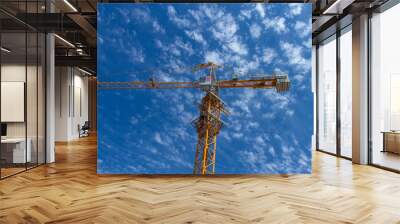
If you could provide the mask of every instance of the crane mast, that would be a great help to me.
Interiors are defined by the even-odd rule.
[[[216,71],[220,66],[212,62],[200,64],[195,67],[194,71],[202,69],[208,69],[208,74],[198,81],[192,82],[157,82],[152,79],[147,82],[140,81],[134,82],[98,82],[98,88],[106,90],[113,89],[168,89],[191,88],[198,88],[205,92],[205,94],[201,101],[199,108],[200,114],[192,123],[197,132],[197,140],[194,164],[193,174],[199,174],[203,175],[215,173],[217,142],[217,137],[224,123],[221,119],[221,114],[229,115],[229,112],[226,108],[225,103],[219,98],[219,89],[230,88],[274,88],[279,92],[288,91],[290,82],[287,75],[259,76],[244,80],[235,79],[227,80],[217,80]]]
[[[199,84],[204,92],[205,90],[205,95],[202,99],[199,107],[200,113],[199,117],[193,122],[194,125],[197,130],[198,140],[197,140],[193,173],[196,174],[215,174],[215,167],[217,143],[217,137],[223,125],[221,118],[221,113],[228,114],[229,112],[227,111],[223,102],[219,97],[219,88],[215,72],[218,67],[215,63],[209,63],[207,64],[201,64],[200,68],[209,68],[209,74]]]

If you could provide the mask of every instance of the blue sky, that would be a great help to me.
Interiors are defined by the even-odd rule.
[[[311,90],[311,4],[99,4],[98,29],[98,81],[146,81],[152,77],[158,81],[195,81],[205,74],[201,72],[192,73],[191,68],[196,64],[212,61],[225,66],[216,72],[219,79],[230,79],[234,75],[244,78],[262,74],[287,73],[291,81],[291,90],[286,93],[278,93],[274,90],[252,89],[222,89],[219,94],[231,112],[230,116],[223,117],[227,124],[221,131],[217,141],[216,174],[235,174],[258,173],[274,174],[291,173],[311,173],[311,139],[313,124],[313,102]],[[199,115],[198,106],[204,93],[197,89],[172,89],[168,90],[98,90],[98,173],[136,174],[191,174],[193,169],[197,132],[190,122]]]

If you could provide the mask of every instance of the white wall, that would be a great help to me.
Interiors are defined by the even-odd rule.
[[[29,66],[29,64],[26,68],[24,63],[23,65],[17,64],[5,64],[1,66],[1,82],[26,82],[26,70],[27,72],[28,82],[28,86],[32,88],[27,88],[27,104],[28,132],[28,138],[30,133],[29,131],[32,126],[32,130],[36,130],[36,122],[37,118],[36,111],[37,104],[36,93],[36,84],[37,80],[32,77],[36,77],[36,66]],[[7,129],[7,133],[9,137],[25,137],[25,122],[7,122],[8,126]],[[0,108],[3,110],[7,110],[7,108]]]
[[[55,87],[56,85],[55,98],[55,141],[67,141],[79,138],[78,125],[83,125],[85,121],[88,121],[88,77],[75,68],[69,67],[56,67],[56,80]]]
[[[55,70],[55,141],[64,141],[68,140],[68,124],[69,110],[68,112],[69,104],[69,94],[68,96],[69,90],[70,81],[69,72],[69,68],[65,67],[56,67]]]

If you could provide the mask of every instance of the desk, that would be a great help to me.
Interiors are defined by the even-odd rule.
[[[1,139],[2,151],[2,156],[7,162],[17,164],[22,163],[31,162],[31,140],[29,137],[27,140],[28,143],[25,152],[25,138],[8,138],[4,139]]]
[[[398,154],[400,154],[400,132],[398,131],[395,132],[389,131],[385,132],[381,132],[383,133],[383,151],[381,152],[390,152]]]

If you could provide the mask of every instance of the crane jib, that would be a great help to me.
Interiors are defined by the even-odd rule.
[[[138,81],[134,82],[98,82],[98,89],[110,90],[113,89],[171,89],[194,88],[204,88],[204,86],[209,86],[213,85],[222,88],[275,88],[279,92],[288,91],[290,84],[290,80],[286,77],[273,77],[275,78],[263,79],[233,80],[219,80],[213,83],[201,81],[189,82],[157,82],[153,81],[149,82],[142,82]]]
[[[214,174],[216,161],[217,137],[221,130],[226,124],[221,118],[222,115],[229,115],[229,111],[225,104],[218,94],[218,89],[235,88],[245,88],[262,89],[275,88],[277,92],[284,92],[289,90],[290,82],[287,75],[260,75],[246,79],[239,79],[237,76],[230,80],[218,80],[216,74],[216,69],[222,67],[212,62],[196,65],[194,72],[203,69],[208,69],[209,73],[196,81],[190,82],[182,82],[178,81],[172,82],[158,82],[153,79],[146,81],[124,82],[98,82],[98,90],[126,89],[173,89],[196,88],[201,90],[206,93],[202,98],[201,102],[199,106],[200,114],[192,123],[196,129],[198,138],[196,148],[193,174]]]

